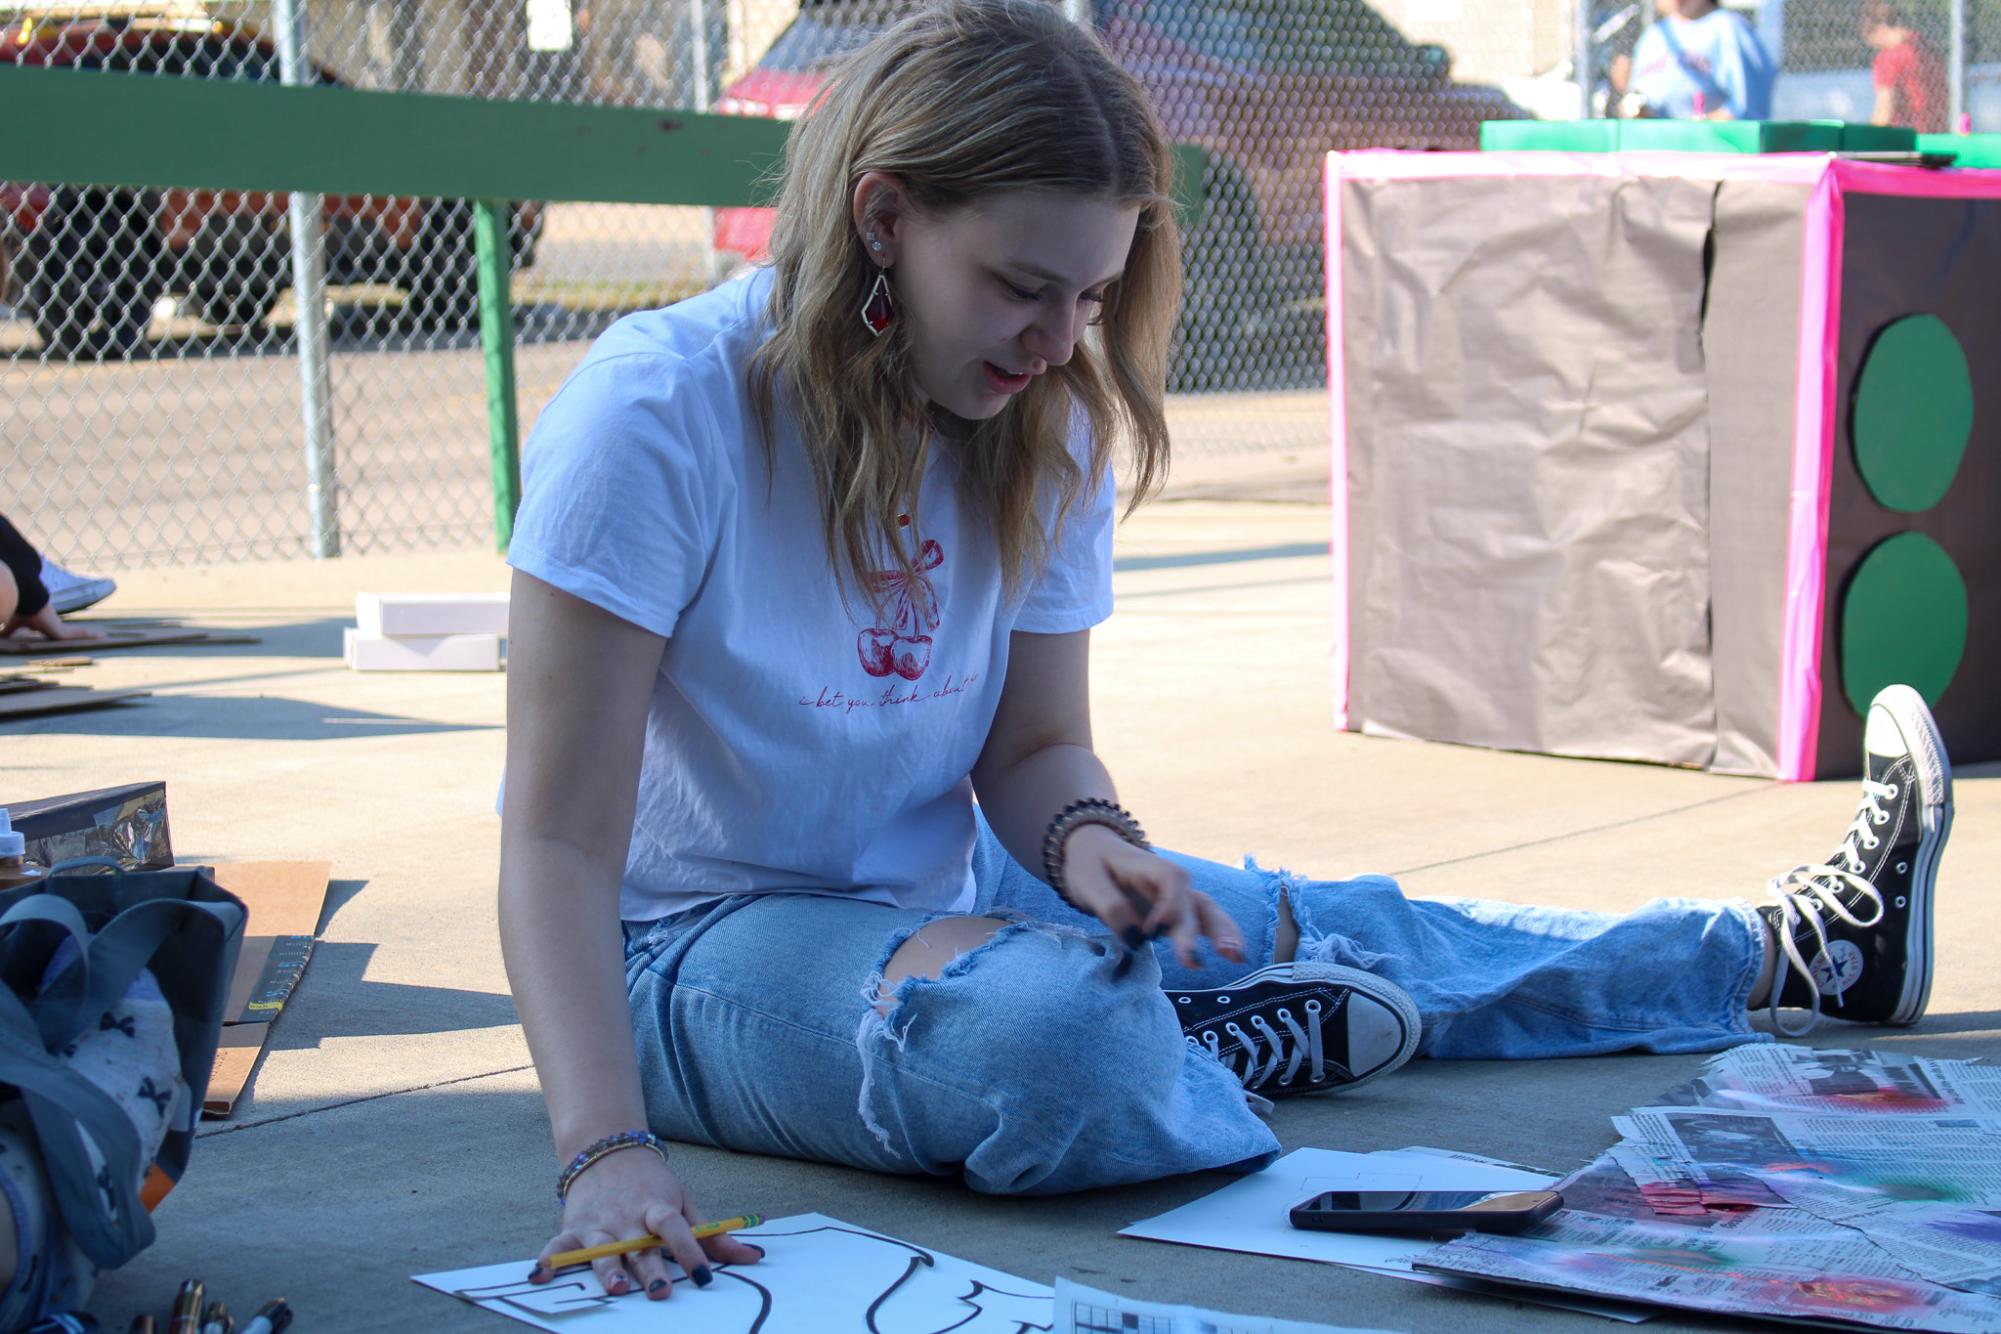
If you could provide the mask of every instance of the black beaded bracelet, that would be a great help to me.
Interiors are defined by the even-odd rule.
[[[1092,798],[1071,802],[1050,821],[1043,843],[1043,867],[1045,880],[1067,904],[1085,911],[1070,898],[1062,876],[1064,849],[1068,836],[1081,826],[1095,824],[1110,828],[1128,843],[1143,850],[1152,849],[1143,829],[1133,815],[1118,804],[1104,799]]]
[[[601,1159],[622,1149],[644,1147],[655,1151],[664,1163],[669,1158],[663,1142],[649,1131],[635,1130],[612,1134],[598,1140],[581,1150],[561,1173],[556,1189],[558,1205],[566,1204],[567,1193],[578,1176]]]

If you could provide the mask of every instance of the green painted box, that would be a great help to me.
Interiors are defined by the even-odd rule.
[[[1535,150],[1577,152],[1658,151],[1729,153],[1833,152],[1887,152],[1914,151],[1918,137],[1908,129],[1853,124],[1837,121],[1705,121],[1650,119],[1627,120],[1599,119],[1567,122],[1533,121],[1489,121],[1481,126],[1481,148],[1488,151]]]
[[[1926,153],[1952,153],[1955,158],[1954,167],[2001,169],[2001,134],[1994,133],[1964,134],[1925,134],[1918,137],[1919,148]]]

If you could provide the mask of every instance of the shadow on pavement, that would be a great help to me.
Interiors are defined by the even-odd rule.
[[[316,741],[490,730],[497,730],[499,724],[461,724],[389,715],[296,699],[231,695],[161,695],[113,707],[20,720],[6,725],[5,734],[208,738],[212,739]]]
[[[275,625],[205,624],[199,615],[153,618],[85,615],[66,619],[69,623],[88,626],[114,633],[125,631],[199,631],[217,637],[212,641],[130,648],[105,649],[88,641],[68,641],[61,645],[67,656],[96,656],[99,661],[132,659],[143,656],[172,655],[179,657],[228,656],[243,657],[342,658],[342,628],[353,625],[353,617],[332,616]],[[31,667],[35,659],[23,656],[18,661]],[[0,657],[0,669],[16,659]],[[227,641],[254,638],[255,644]]]
[[[323,941],[316,945],[299,987],[272,1030],[269,1048],[280,1050],[311,1049],[330,1039],[455,1032],[513,1026],[519,1022],[511,995],[434,986],[366,980],[366,974],[378,943]]]
[[[1328,544],[1316,542],[1183,554],[1114,558],[1114,572],[1238,563],[1259,560],[1327,556]]]

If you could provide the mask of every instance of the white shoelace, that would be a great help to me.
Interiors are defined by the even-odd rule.
[[[1780,908],[1781,920],[1775,933],[1780,949],[1766,1009],[1780,1035],[1797,1038],[1810,1034],[1817,1025],[1821,993],[1819,983],[1795,938],[1802,919],[1811,927],[1821,955],[1828,952],[1829,940],[1822,910],[1853,926],[1866,929],[1882,921],[1886,908],[1881,891],[1860,873],[1866,865],[1862,853],[1879,847],[1881,840],[1873,831],[1891,818],[1881,802],[1897,800],[1899,786],[1863,780],[1864,799],[1830,865],[1799,865],[1771,880],[1769,888]],[[1813,997],[1803,1026],[1790,1028],[1780,1013],[1779,998],[1790,969],[1797,969]],[[1874,916],[1864,920],[1842,901],[1840,892],[1846,886],[1875,906]]]
[[[1321,1082],[1325,1073],[1323,1040],[1319,1019],[1322,1007],[1318,1000],[1306,1001],[1308,1023],[1302,1026],[1288,1007],[1279,1007],[1276,1012],[1281,1025],[1288,1031],[1284,1037],[1260,1014],[1253,1013],[1247,1021],[1256,1032],[1254,1036],[1233,1020],[1221,1026],[1237,1043],[1244,1060],[1240,1068],[1233,1059],[1225,1059],[1216,1027],[1204,1027],[1199,1044],[1195,1034],[1186,1035],[1189,1045],[1199,1045],[1239,1078],[1246,1090],[1263,1088],[1279,1070],[1280,1061],[1286,1062],[1277,1082],[1283,1087],[1291,1084],[1303,1063],[1310,1065],[1310,1082]]]

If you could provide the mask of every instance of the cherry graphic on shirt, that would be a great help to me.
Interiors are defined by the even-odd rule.
[[[893,645],[896,638],[893,631],[880,628],[869,628],[861,631],[858,640],[858,648],[863,668],[869,675],[878,677],[890,675],[894,670]]]
[[[901,570],[882,571],[871,574],[871,587],[883,596],[882,605],[890,617],[890,625],[864,628],[858,636],[857,647],[862,667],[872,677],[894,675],[910,681],[917,681],[929,667],[933,642],[925,630],[936,630],[941,620],[935,589],[924,571],[938,568],[943,562],[942,546],[935,539],[922,542],[914,571],[908,574]]]

